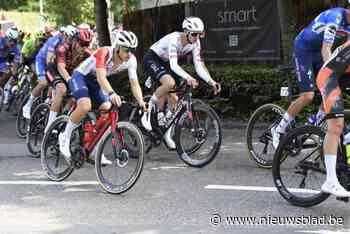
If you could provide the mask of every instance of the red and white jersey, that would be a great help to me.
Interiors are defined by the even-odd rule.
[[[194,44],[189,43],[184,46],[181,41],[181,37],[182,33],[180,32],[174,32],[167,35],[162,38],[157,42],[149,48],[156,53],[165,63],[169,61],[171,70],[181,77],[187,78],[191,76],[181,68],[178,64],[178,58],[182,58],[191,53],[192,53],[193,61],[197,73],[204,81],[208,82],[211,78],[206,69],[204,68],[201,57],[201,47],[199,38]]]
[[[131,53],[129,60],[122,63],[118,65],[114,64],[113,57],[115,53],[115,48],[111,47],[101,47],[95,51],[92,55],[81,63],[75,70],[79,72],[84,75],[92,74],[96,75],[96,69],[101,68],[105,68],[107,72],[107,76],[112,74],[116,74],[126,70],[128,70],[129,79],[138,79],[137,72],[137,60],[135,56]]]

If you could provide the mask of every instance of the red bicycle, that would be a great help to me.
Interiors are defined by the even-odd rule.
[[[41,164],[49,179],[56,181],[61,181],[67,178],[74,170],[82,167],[85,162],[94,162],[95,166],[96,174],[100,184],[105,191],[115,194],[119,194],[127,191],[136,183],[143,169],[144,157],[144,140],[141,132],[133,123],[122,121],[118,122],[119,118],[119,111],[117,107],[113,106],[110,111],[90,112],[81,122],[78,128],[75,129],[70,140],[70,147],[72,158],[72,165],[68,164],[59,150],[58,139],[58,135],[63,132],[68,121],[68,115],[61,116],[52,123],[44,137],[41,148]],[[89,156],[97,144],[98,146],[97,153],[94,161],[89,158]],[[102,156],[113,163],[107,165],[103,165],[101,160]]]

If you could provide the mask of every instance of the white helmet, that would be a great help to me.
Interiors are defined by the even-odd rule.
[[[12,27],[8,29],[7,29],[6,33],[6,37],[10,40],[17,40],[19,36],[19,33],[17,29],[18,28]]]
[[[204,24],[202,20],[200,18],[196,17],[188,17],[184,19],[182,26],[183,30],[186,32],[200,33],[204,32]]]
[[[133,32],[129,31],[115,31],[111,33],[112,46],[114,47],[114,48],[118,46],[122,46],[124,47],[131,48],[135,49],[138,45],[138,40],[136,36]]]
[[[63,31],[65,35],[69,37],[69,38],[73,38],[76,34],[76,28],[71,25],[67,25],[69,26],[64,27]]]

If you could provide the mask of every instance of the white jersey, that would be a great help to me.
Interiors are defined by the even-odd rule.
[[[95,51],[92,55],[81,63],[75,70],[79,72],[84,75],[92,74],[96,75],[96,69],[101,68],[105,68],[107,72],[107,75],[116,74],[126,70],[128,70],[129,79],[138,79],[137,72],[137,62],[136,58],[132,53],[128,60],[118,65],[114,64],[113,55],[115,52],[113,47],[101,47]]]
[[[173,32],[163,37],[159,41],[152,45],[150,49],[156,53],[165,63],[169,61],[171,70],[181,77],[187,78],[191,76],[181,68],[178,64],[178,58],[182,58],[191,53],[192,53],[193,61],[197,73],[204,81],[208,82],[211,78],[210,76],[204,67],[201,57],[201,49],[200,40],[198,39],[195,43],[191,44],[190,43],[184,46],[181,42],[181,34],[183,33],[177,32]]]

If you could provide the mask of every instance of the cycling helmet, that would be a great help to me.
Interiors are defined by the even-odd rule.
[[[116,31],[111,33],[112,42],[112,46],[115,47],[121,46],[135,49],[138,45],[138,40],[136,36],[133,32],[129,31]]]
[[[19,35],[19,33],[16,27],[12,27],[8,29],[7,30],[5,34],[6,36],[9,40],[16,41],[18,39]]]
[[[78,24],[77,29],[82,29],[91,30],[90,26],[88,25],[90,24],[84,23],[83,23],[79,25]]]
[[[51,36],[54,31],[54,29],[53,28],[49,26],[45,26],[43,30],[43,31],[46,35],[50,35]]]
[[[204,24],[202,20],[200,18],[196,17],[186,17],[183,22],[182,27],[185,32],[198,33],[203,33],[204,31]]]
[[[34,33],[35,37],[40,38],[44,38],[45,36],[44,32],[40,31],[38,32],[36,32]]]
[[[84,46],[89,46],[89,45],[92,40],[92,34],[90,30],[89,29],[85,29],[79,28],[78,27],[76,35],[79,43]]]
[[[71,25],[67,25],[69,26],[64,27],[63,32],[69,39],[72,39],[76,34],[76,28]]]

